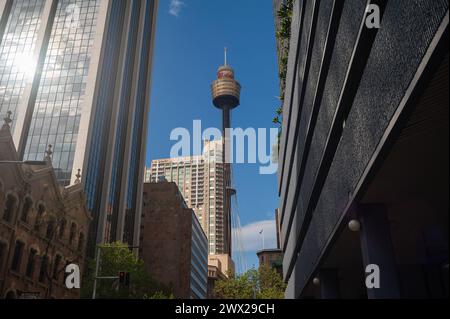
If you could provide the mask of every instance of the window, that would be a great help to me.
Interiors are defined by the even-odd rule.
[[[39,232],[40,228],[43,218],[43,216],[45,212],[45,207],[42,203],[38,205],[38,208],[36,217],[35,226],[34,227],[37,232],[38,230]]]
[[[59,269],[61,264],[62,258],[60,255],[57,255],[54,261],[53,272],[52,278],[56,280],[58,280],[59,273],[60,269]]]
[[[46,274],[49,262],[48,257],[43,257],[41,261],[41,265],[39,275],[39,282],[44,283],[46,278]]]
[[[7,253],[6,244],[2,242],[0,242],[0,270],[1,270],[5,260],[6,260]]]
[[[55,223],[54,221],[50,221],[47,226],[46,237],[48,239],[52,239],[54,233]]]
[[[62,219],[61,223],[60,224],[59,233],[58,235],[60,239],[63,239],[65,234],[65,230],[67,222],[65,219]]]
[[[37,251],[34,249],[30,249],[30,252],[28,258],[26,270],[26,276],[30,278],[32,278],[34,272],[35,258],[37,254]]]
[[[3,219],[8,222],[11,222],[12,220],[13,215],[17,205],[17,200],[15,196],[11,194],[8,194],[6,198],[6,200],[4,210]]]
[[[70,235],[69,240],[69,244],[73,244],[74,238],[75,240],[76,230],[76,224],[74,223],[71,224]]]
[[[28,221],[29,212],[30,212],[33,205],[33,202],[31,198],[30,197],[26,197],[25,200],[22,210],[21,217],[21,221],[24,221],[22,222],[27,223]]]
[[[20,241],[16,241],[13,258],[11,266],[11,270],[19,272],[20,271],[21,261],[24,248],[24,243]]]
[[[83,233],[81,231],[79,235],[78,247],[79,248],[77,248],[79,252],[83,252],[82,251],[84,247],[85,237]]]

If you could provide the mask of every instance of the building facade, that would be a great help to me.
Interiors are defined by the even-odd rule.
[[[282,134],[279,161],[279,177],[281,246],[284,253],[283,274],[287,285],[286,298],[442,298],[448,295],[448,41],[449,1],[333,1],[295,0],[293,6],[290,45],[283,110]],[[375,266],[379,269],[380,287],[368,287],[365,283],[366,271]],[[369,13],[381,18],[379,29],[367,23]],[[366,10],[368,3],[375,6]]]
[[[269,268],[275,269],[281,276],[282,272],[282,253],[281,249],[264,249],[256,252],[259,262],[259,266],[265,266]]]
[[[19,160],[9,129],[9,125],[5,124],[0,130],[0,290],[0,298],[26,298],[47,299],[80,298],[80,289],[68,289],[65,284],[65,268],[67,264],[75,264],[79,266],[81,275],[85,264],[86,240],[91,219],[86,206],[86,199],[80,183],[75,184],[64,188],[59,185],[54,171],[51,164],[51,153],[46,157],[47,165],[43,166],[22,165],[10,162]]]
[[[146,182],[156,182],[164,178],[170,182],[175,182],[178,186],[180,191],[185,199],[187,205],[194,210],[208,238],[209,244],[209,254],[222,254],[226,253],[227,229],[224,213],[224,166],[222,160],[222,140],[216,141],[205,141],[203,155],[168,159],[163,159],[153,160],[151,168],[146,170]]]
[[[73,184],[73,176],[81,169],[81,183],[87,195],[88,205],[94,219],[89,234],[89,252],[92,256],[96,243],[120,240],[132,244],[137,242],[138,237],[144,166],[151,72],[157,0],[0,0],[0,115],[4,116],[8,111],[12,112],[12,128],[14,141],[18,148],[19,158],[27,160],[41,160],[48,145],[53,146],[53,164],[58,182],[64,186]]]
[[[193,210],[188,208],[176,184],[171,182],[161,182],[157,183],[144,183],[144,198],[140,240],[140,256],[144,261],[146,269],[155,279],[171,288],[175,297],[185,299],[205,299],[207,295],[207,282],[208,246],[207,238]]]
[[[227,271],[232,270],[233,272],[235,271],[229,268],[234,266],[228,255],[210,255],[208,258],[208,290],[207,288],[208,295],[208,299],[216,299],[215,290],[215,285],[218,280],[226,280],[228,276]],[[231,263],[231,265],[228,264]]]

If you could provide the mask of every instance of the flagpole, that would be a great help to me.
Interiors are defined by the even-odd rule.
[[[263,251],[265,248],[265,237],[264,230],[262,234],[263,238]]]
[[[264,231],[262,228],[259,233],[261,236],[262,234],[262,250],[266,249],[265,248],[265,238]]]

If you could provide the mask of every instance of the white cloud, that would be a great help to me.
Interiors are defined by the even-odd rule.
[[[182,7],[186,6],[186,5],[183,1],[179,0],[171,0],[169,6],[169,13],[172,15],[176,17],[178,17],[181,11]]]
[[[263,235],[264,237],[264,248],[267,249],[276,248],[276,231],[275,220],[274,219],[270,220],[263,220],[248,224],[242,227],[241,234],[241,241],[243,244],[243,252],[255,252],[262,249],[263,243]],[[240,250],[236,242],[236,237],[234,240],[234,250]],[[264,230],[262,234],[260,234],[260,230]],[[232,234],[237,234],[234,230]]]

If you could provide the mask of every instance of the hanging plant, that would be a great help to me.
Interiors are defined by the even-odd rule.
[[[291,30],[293,7],[294,0],[287,0],[280,8],[277,13],[277,15],[280,21],[279,29],[277,30],[276,35],[277,39],[281,42],[281,48],[279,48],[279,68],[280,90],[280,99],[283,103],[285,93],[286,79],[288,63],[289,46],[291,34]],[[277,116],[271,121],[276,124],[281,124],[282,111],[282,107],[278,107],[276,111]]]

